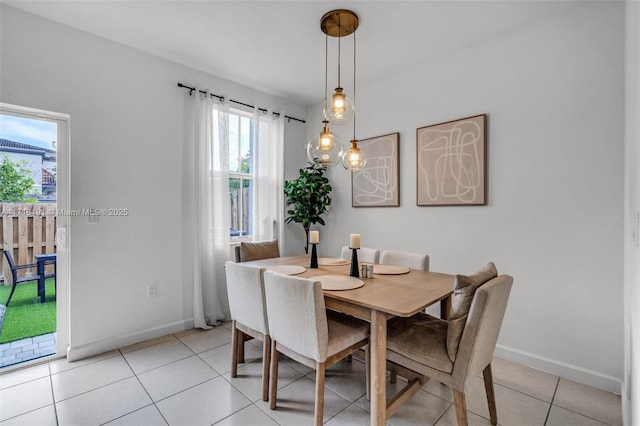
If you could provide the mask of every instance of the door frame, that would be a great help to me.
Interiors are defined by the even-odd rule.
[[[57,217],[56,250],[57,254],[56,267],[56,329],[57,335],[56,354],[49,357],[41,358],[31,361],[36,362],[46,359],[66,357],[70,339],[70,324],[69,320],[70,304],[70,258],[71,254],[70,239],[70,229],[71,225],[70,216],[59,213],[71,210],[70,196],[71,192],[70,182],[70,115],[61,113],[0,102],[0,113],[32,119],[55,122],[57,126],[56,157],[57,180],[56,185],[56,201]],[[21,367],[30,363],[26,362],[18,365]]]

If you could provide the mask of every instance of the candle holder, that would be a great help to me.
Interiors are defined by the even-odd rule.
[[[317,243],[310,243],[312,244],[312,248],[310,262],[310,268],[318,268],[318,263],[317,252],[316,247]]]
[[[350,276],[353,277],[359,278],[358,260],[357,255],[357,248],[351,248],[352,250],[351,264],[350,271]]]

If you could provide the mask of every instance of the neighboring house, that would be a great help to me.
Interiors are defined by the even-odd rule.
[[[33,173],[33,178],[36,182],[35,186],[39,193],[38,200],[41,202],[56,202],[56,177],[55,173],[56,167],[56,150],[44,148],[24,143],[0,138],[0,155],[7,154],[13,163],[22,160],[26,160]]]

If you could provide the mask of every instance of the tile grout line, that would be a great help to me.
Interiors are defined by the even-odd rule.
[[[555,399],[556,395],[559,385],[560,377],[558,377],[556,383],[549,407],[545,418],[544,425],[546,425],[548,421],[550,414],[551,408],[553,407],[553,403]]]
[[[356,405],[356,401],[353,401],[344,408],[336,413],[325,422],[323,420],[323,424],[326,423],[330,422],[333,419],[337,417],[351,407],[355,405],[357,408],[362,409],[362,408]]]
[[[126,364],[130,368],[136,379],[142,388],[149,398],[151,404],[133,411],[129,413],[124,414],[117,418],[120,418],[147,407],[153,405],[168,426],[169,423],[163,414],[157,406],[156,403],[151,396],[148,391],[144,386],[137,374],[128,361],[121,349],[117,349]],[[107,423],[112,421],[116,419],[110,419]]]
[[[55,401],[54,388],[53,383],[53,379],[51,370],[51,366],[50,362],[47,362],[47,367],[49,374],[48,376],[51,389],[52,403],[54,411],[54,413],[56,421],[56,425],[60,425],[60,422],[57,409],[57,405]]]
[[[454,403],[447,400],[444,400],[449,403],[448,407],[444,410],[442,414],[437,418],[433,424],[434,426],[438,424],[438,423],[445,415],[451,408],[454,404]],[[426,391],[424,391],[432,395],[430,392]],[[434,396],[438,397],[439,396],[435,395]],[[444,398],[439,398],[442,399]]]
[[[551,401],[547,401],[539,397],[525,392],[494,381],[494,385],[500,386],[513,392],[515,392],[525,396],[528,397],[538,400],[538,401],[552,405],[555,394],[558,384],[557,382],[554,390],[554,394],[552,396]],[[557,380],[561,379],[558,376]]]
[[[604,425],[613,426],[598,419],[589,416],[585,413],[579,412],[563,406],[559,405],[555,405],[554,402],[559,385],[559,381],[563,378],[559,377],[557,382],[547,415],[547,417],[544,424],[546,425],[552,407],[555,406],[562,409],[567,411],[595,421]]]
[[[49,371],[49,375],[22,382],[17,384],[3,389],[1,390],[6,390],[26,383],[30,383],[38,380],[47,379],[48,377],[49,381],[52,399],[52,403],[40,407],[36,407],[24,412],[8,418],[0,420],[0,424],[13,419],[29,414],[47,407],[51,404],[53,406],[56,419],[56,425],[59,425],[59,423],[56,406],[51,375],[49,366],[47,365]]]

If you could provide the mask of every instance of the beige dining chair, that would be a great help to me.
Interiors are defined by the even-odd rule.
[[[270,240],[272,241],[252,242],[241,242],[239,245],[235,246],[235,258],[237,263],[276,257],[280,257],[279,245],[277,240]]]
[[[371,248],[361,247],[358,251],[357,255],[358,257],[359,262],[378,264],[379,258],[380,250]],[[341,249],[341,258],[345,259],[350,260],[352,255],[352,249],[347,246],[343,246]]]
[[[268,401],[268,393],[270,354],[270,336],[265,301],[264,281],[263,276],[266,269],[252,267],[237,263],[226,261],[225,267],[228,297],[232,322],[232,335],[231,378],[237,377],[237,364],[244,362],[244,342],[252,337],[263,341],[262,396],[263,401]]]
[[[320,282],[309,279],[284,275],[273,271],[266,271],[264,276],[267,310],[271,337],[270,408],[276,409],[279,353],[281,353],[298,362],[316,370],[314,425],[319,426],[323,424],[324,389],[325,385],[325,370],[368,343],[369,339],[369,324],[353,317],[335,312],[326,310],[323,292]]]
[[[412,269],[428,271],[429,269],[429,255],[425,254],[390,250],[382,250],[380,257],[380,264],[400,266],[406,267]]]
[[[400,266],[406,267],[412,269],[429,271],[429,256],[426,254],[389,250],[382,250],[380,258],[380,264]],[[394,371],[390,371],[390,379],[391,383],[396,383],[397,379],[397,376]]]
[[[510,275],[493,275],[490,265],[477,273],[468,277],[458,275],[456,279],[452,315],[449,320],[443,320],[423,313],[407,318],[396,318],[388,322],[387,337],[387,368],[408,379],[408,384],[396,396],[388,408],[387,415],[392,416],[399,406],[416,393],[428,379],[434,379],[452,388],[458,426],[468,426],[465,395],[465,387],[482,372],[486,391],[491,423],[497,425],[497,417],[491,363],[513,281]]]

